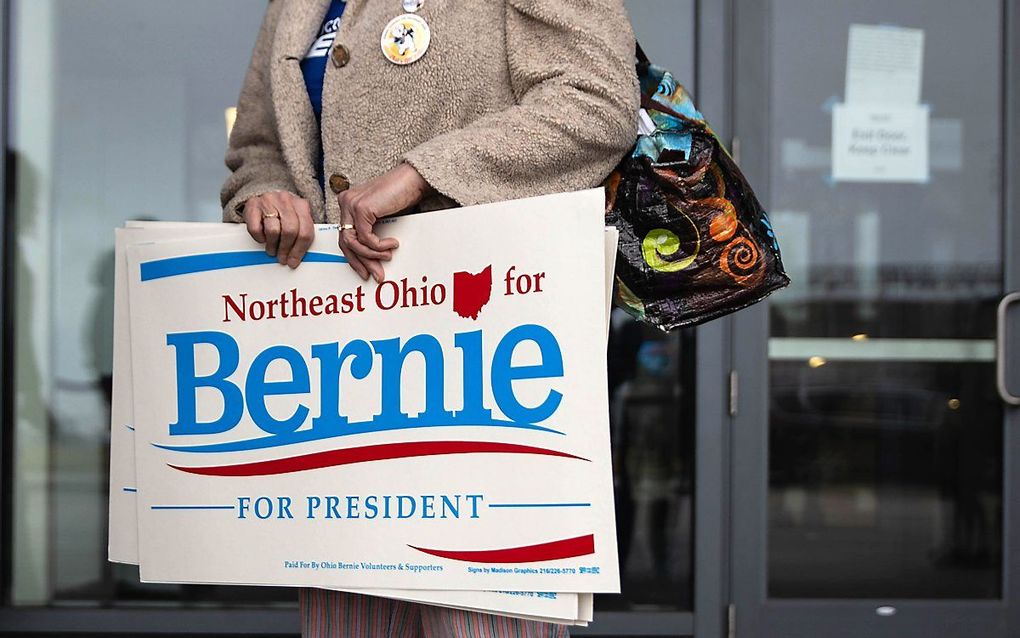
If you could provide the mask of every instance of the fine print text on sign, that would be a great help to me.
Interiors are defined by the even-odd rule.
[[[134,383],[139,562],[144,580],[174,582],[225,582],[333,587],[588,592],[618,591],[605,382],[605,262],[601,191],[595,190],[402,218],[380,227],[403,240],[382,284],[360,282],[337,251],[333,233],[320,233],[303,265],[295,271],[270,263],[242,234],[128,247],[131,348]]]

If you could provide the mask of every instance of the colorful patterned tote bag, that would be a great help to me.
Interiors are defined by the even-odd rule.
[[[606,181],[606,221],[620,231],[616,273],[616,300],[632,315],[666,330],[702,323],[756,303],[790,283],[782,265],[778,242],[768,217],[737,166],[683,88],[669,72],[650,64],[639,47],[637,68],[642,90],[641,132],[631,153],[623,159]]]

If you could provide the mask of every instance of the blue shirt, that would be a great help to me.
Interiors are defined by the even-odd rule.
[[[314,114],[321,127],[322,98],[323,83],[325,71],[330,52],[340,24],[340,19],[346,4],[345,0],[332,0],[319,32],[319,36],[314,41],[300,64],[306,87]],[[320,155],[316,170],[321,186],[324,182],[320,142]]]

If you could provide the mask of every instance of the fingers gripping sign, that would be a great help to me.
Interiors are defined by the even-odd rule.
[[[262,244],[266,243],[262,213],[259,203],[259,198],[250,198],[245,202],[243,215],[248,232],[255,241]]]
[[[381,283],[386,275],[381,262],[391,261],[393,252],[400,244],[395,238],[379,238],[374,228],[376,222],[385,217],[408,210],[417,204],[431,189],[429,185],[414,168],[407,164],[400,164],[395,168],[369,181],[346,190],[338,195],[341,223],[338,245],[353,269],[364,281],[371,277]],[[243,213],[247,230],[254,240],[264,245],[267,254],[276,257],[278,262],[296,269],[307,253],[315,234],[314,223],[308,201],[290,192],[276,191],[258,195],[246,201]]]
[[[340,248],[358,275],[365,279],[371,276],[378,282],[382,282],[385,276],[382,262],[391,260],[393,251],[400,245],[396,238],[380,238],[374,231],[375,223],[382,218],[408,210],[418,203],[430,190],[429,185],[414,168],[407,164],[400,164],[395,168],[371,180],[340,193],[337,197],[341,220],[341,229],[338,241]]]
[[[264,194],[248,199],[244,207],[244,219],[249,233],[255,241],[264,244],[267,255],[276,256],[278,262],[295,269],[305,256],[314,236],[314,225],[309,204],[306,200],[288,192],[278,191]]]
[[[342,221],[339,240],[341,249],[359,275],[365,280],[370,276],[381,283],[385,277],[381,262],[392,260],[392,250],[398,245],[395,239],[381,241],[375,236],[373,227],[378,218],[360,202],[343,192],[339,198]],[[376,240],[371,241],[369,235]]]
[[[350,244],[351,240],[356,241],[356,236],[354,228],[343,228],[339,231],[338,244],[341,251],[347,259],[351,267],[362,280],[367,280],[370,274],[369,270],[358,254],[351,248]]]

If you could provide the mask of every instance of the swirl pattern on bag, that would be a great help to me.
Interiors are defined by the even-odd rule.
[[[778,241],[765,213],[747,182],[682,85],[668,72],[645,62],[637,64],[642,90],[642,106],[655,128],[648,134],[639,135],[633,149],[605,181],[607,222],[621,231],[617,262],[617,300],[630,314],[665,329],[694,325],[756,303],[790,282],[782,267]]]

